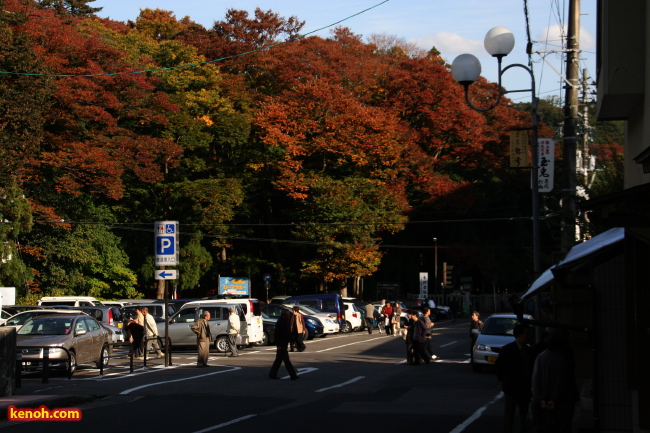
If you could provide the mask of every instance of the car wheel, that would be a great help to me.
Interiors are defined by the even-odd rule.
[[[76,371],[77,365],[76,360],[76,356],[75,352],[71,351],[70,352],[70,376],[72,376]]]
[[[352,329],[351,324],[347,321],[346,320],[340,330],[341,333],[350,333]]]
[[[101,350],[100,352],[100,356],[96,363],[97,368],[100,368],[102,364],[105,369],[108,365],[109,361],[108,346],[104,345]]]
[[[218,337],[215,341],[214,346],[218,353],[223,353],[227,352],[229,347],[227,337],[222,335]]]
[[[438,318],[437,314],[436,314],[432,312],[431,311],[430,317],[429,317],[432,322],[436,322],[438,319]]]
[[[269,338],[267,332],[263,332],[263,339],[255,343],[255,345],[260,346],[265,346],[269,344]]]

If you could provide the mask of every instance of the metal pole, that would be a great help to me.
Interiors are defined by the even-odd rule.
[[[168,315],[169,307],[169,299],[168,292],[169,282],[165,279],[164,302],[164,312],[163,317],[165,321],[165,356],[165,367],[169,366],[169,340],[168,336],[169,314]],[[145,359],[146,361],[146,354]]]
[[[433,294],[436,295],[439,287],[438,286],[438,253],[437,238],[433,238],[434,244],[434,285],[435,285],[434,289]]]

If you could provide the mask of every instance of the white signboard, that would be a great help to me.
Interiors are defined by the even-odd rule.
[[[428,297],[428,273],[426,272],[422,272],[418,275],[420,275],[420,299],[427,299]]]
[[[154,226],[155,238],[155,266],[175,266],[179,263],[178,256],[178,242],[177,233],[178,221],[156,221]]]
[[[538,141],[539,166],[538,173],[538,189],[540,193],[551,192],[553,188],[554,178],[554,167],[555,145],[554,139],[548,138],[539,138]]]
[[[154,274],[155,276],[155,280],[175,280],[179,277],[178,276],[177,270],[156,270]]]

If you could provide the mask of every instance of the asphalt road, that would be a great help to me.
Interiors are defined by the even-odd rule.
[[[139,430],[150,432],[239,432],[266,431],[275,433],[281,429],[299,429],[305,432],[343,432],[424,430],[435,433],[483,433],[500,431],[503,406],[499,385],[493,372],[472,373],[469,363],[467,320],[436,323],[433,346],[438,359],[428,365],[410,366],[405,362],[405,344],[401,338],[366,332],[339,334],[306,342],[307,350],[302,353],[291,353],[291,360],[300,373],[299,380],[291,382],[282,366],[279,380],[268,379],[268,372],[275,356],[275,347],[246,348],[238,358],[227,358],[216,353],[212,354],[209,368],[196,368],[196,353],[189,350],[173,353],[173,366],[164,367],[159,359],[150,360],[148,369],[143,369],[140,361],[134,373],[130,373],[125,358],[116,357],[102,378],[93,366],[82,366],[70,381],[63,377],[52,377],[48,384],[42,384],[39,377],[26,377],[16,394],[49,395],[78,395],[97,396],[92,402],[80,405],[82,420],[78,422],[0,422],[0,428],[13,432],[33,432],[35,427],[62,432],[107,432]]]

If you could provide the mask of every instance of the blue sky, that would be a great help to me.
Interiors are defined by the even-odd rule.
[[[507,26],[515,35],[516,43],[513,52],[504,59],[504,65],[515,63],[529,64],[526,52],[526,22],[522,0],[390,0],[340,24],[365,38],[373,34],[395,35],[428,50],[434,45],[449,63],[460,53],[472,53],[481,59],[483,74],[490,81],[497,81],[496,62],[483,49],[483,38],[489,29],[496,26]],[[378,4],[384,0],[329,0],[325,2],[311,2],[291,0],[96,0],[90,6],[104,8],[98,15],[121,21],[135,20],[143,8],[156,8],[172,11],[178,19],[188,16],[194,21],[210,28],[214,21],[222,20],[228,8],[250,11],[251,15],[257,7],[275,12],[284,17],[296,16],[305,22],[303,33],[327,26]],[[533,50],[545,51],[559,49],[561,45],[560,37],[562,26],[566,29],[568,10],[568,0],[528,0],[531,39],[535,42]],[[561,78],[553,69],[564,71],[562,56],[558,54],[546,54],[546,63],[538,54],[533,57],[538,93],[539,97],[564,96]],[[582,6],[580,44],[582,50],[580,70],[587,69],[593,81],[595,77],[596,10],[594,1],[583,1]],[[503,86],[510,90],[527,89],[531,85],[527,72],[516,68],[503,75]],[[529,92],[509,95],[516,101],[529,99]],[[325,29],[316,34],[323,37],[329,37],[329,30]]]

